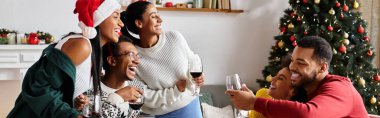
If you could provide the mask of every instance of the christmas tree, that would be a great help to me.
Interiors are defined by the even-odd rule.
[[[272,46],[272,51],[270,52],[269,63],[262,72],[265,79],[258,79],[257,81],[261,87],[269,87],[272,76],[275,76],[280,69],[280,62],[281,58],[291,52],[297,44],[297,40],[301,39],[306,36],[320,36],[327,40],[331,45],[333,49],[333,58],[329,69],[329,73],[344,76],[351,79],[353,84],[362,97],[368,113],[375,114],[380,114],[380,102],[378,102],[380,89],[380,80],[379,71],[372,65],[372,61],[375,55],[373,51],[374,49],[371,44],[370,39],[365,29],[367,26],[366,21],[362,19],[361,15],[358,10],[359,4],[357,0],[289,0],[290,8],[284,11],[285,15],[280,20],[279,28],[281,33],[275,37],[276,42],[274,46]]]

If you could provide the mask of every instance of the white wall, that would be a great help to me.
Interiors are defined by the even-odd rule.
[[[206,84],[219,84],[224,85],[226,74],[239,73],[243,82],[247,83],[250,87],[257,88],[256,79],[262,77],[261,71],[267,63],[267,57],[269,56],[270,48],[274,43],[273,37],[279,33],[278,28],[279,19],[283,14],[283,12],[288,6],[287,0],[233,0],[246,12],[238,14],[215,13],[193,12],[168,12],[162,11],[160,13],[164,20],[164,28],[170,30],[178,30],[184,35],[193,51],[198,52],[203,59],[206,78]],[[80,31],[77,27],[77,17],[73,13],[75,0],[2,0],[0,7],[0,28],[6,28],[18,30],[20,32],[30,32],[38,30],[46,31],[50,32],[58,38],[62,35],[71,31]]]
[[[163,17],[165,28],[172,30],[178,30],[184,35],[193,51],[200,54],[203,59],[206,78],[206,84],[224,84],[226,75],[234,73],[238,73],[241,77],[243,82],[247,83],[250,87],[257,88],[256,78],[262,78],[261,71],[268,62],[267,60],[271,47],[274,43],[273,37],[279,33],[278,26],[280,17],[283,15],[283,11],[289,6],[286,0],[239,0],[239,2],[244,2],[241,7],[244,8],[245,12],[240,14],[212,13],[190,12],[160,12],[161,16]]]

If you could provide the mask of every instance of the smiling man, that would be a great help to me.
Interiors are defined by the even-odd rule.
[[[128,117],[132,115],[129,111],[129,106],[128,102],[133,102],[143,94],[143,91],[139,90],[143,87],[143,83],[135,83],[139,81],[133,81],[135,78],[137,67],[139,63],[139,58],[137,50],[130,39],[124,36],[121,36],[118,43],[106,43],[102,50],[103,61],[103,65],[105,72],[105,76],[101,79],[102,97],[102,117],[109,118],[113,118]],[[78,110],[82,110],[84,106],[88,101],[88,98],[81,96],[75,99],[75,105]],[[84,93],[86,95],[91,95],[92,89]],[[132,87],[134,86],[138,86],[140,88]],[[94,101],[91,98],[90,101]]]
[[[247,87],[243,87],[242,91],[234,90],[229,90],[225,92],[230,94],[232,101],[237,108],[246,109],[253,109],[261,113],[267,117],[280,118],[329,118],[352,117],[364,118],[368,116],[361,97],[360,95],[353,86],[350,79],[340,76],[328,74],[328,69],[332,56],[332,50],[330,44],[321,37],[313,36],[305,37],[298,42],[298,46],[294,50],[292,54],[292,61],[290,65],[292,85],[297,87],[299,86],[303,86],[307,92],[308,102],[304,103],[282,100],[276,100],[261,98],[256,98],[254,94]]]

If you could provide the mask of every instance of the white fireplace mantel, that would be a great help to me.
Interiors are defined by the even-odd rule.
[[[47,47],[49,45],[0,45],[0,80],[22,80],[28,68],[38,60],[41,55],[43,49]]]

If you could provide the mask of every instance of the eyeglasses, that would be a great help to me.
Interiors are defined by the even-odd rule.
[[[116,55],[116,57],[124,55],[128,56],[130,59],[131,60],[133,61],[141,59],[141,55],[140,54],[136,54],[133,52],[127,52],[125,53],[121,53],[118,55]]]

